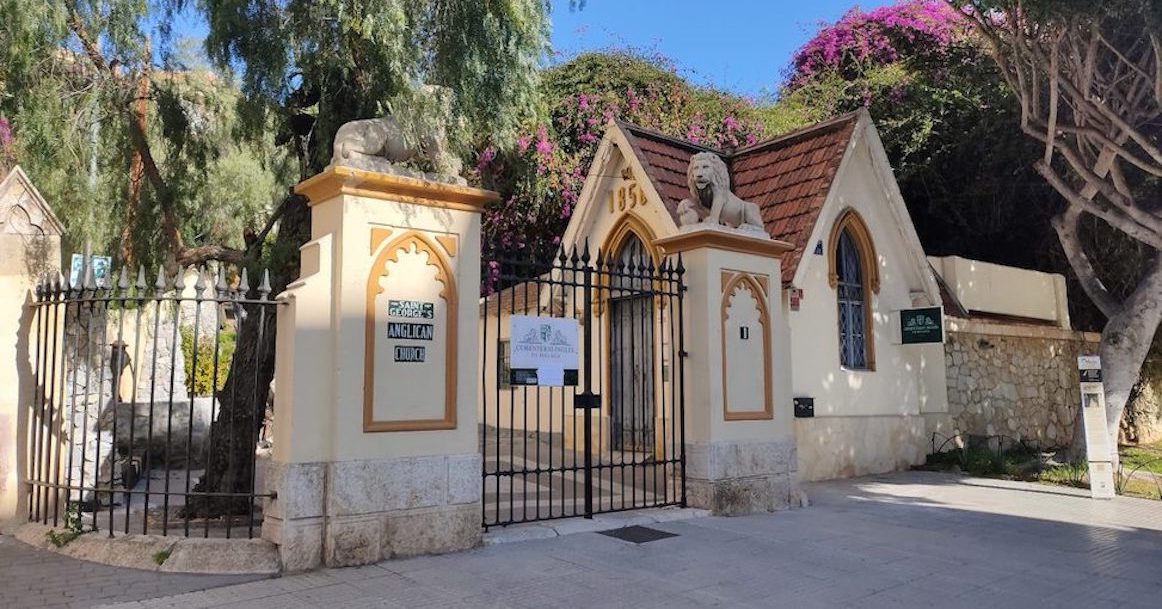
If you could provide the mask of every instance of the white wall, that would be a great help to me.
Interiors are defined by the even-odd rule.
[[[1064,276],[972,260],[954,256],[942,257],[930,257],[929,261],[945,282],[952,293],[967,310],[1048,321],[1061,328],[1070,328]]]
[[[875,473],[897,468],[923,457],[914,444],[928,434],[922,418],[911,422],[903,418],[947,411],[943,349],[941,345],[899,345],[898,322],[891,321],[900,309],[933,304],[924,275],[928,270],[920,265],[898,218],[890,211],[889,190],[874,170],[872,153],[862,136],[835,180],[831,199],[819,217],[796,276],[803,295],[800,311],[790,312],[794,396],[815,398],[815,420],[798,420],[801,477],[806,480]],[[828,282],[828,255],[834,244],[826,242],[836,218],[849,207],[860,213],[874,239],[880,278],[880,293],[872,295],[875,371],[844,370],[840,366],[836,292]],[[824,241],[821,256],[814,253],[819,240]]]

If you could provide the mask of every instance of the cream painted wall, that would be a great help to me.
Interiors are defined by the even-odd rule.
[[[792,351],[794,355],[793,386],[794,396],[815,398],[815,421],[799,424],[800,467],[805,480],[838,477],[895,469],[902,461],[895,456],[907,453],[909,462],[923,456],[908,445],[926,434],[914,432],[915,424],[871,421],[873,417],[910,417],[947,411],[946,385],[942,345],[899,345],[897,310],[939,303],[916,243],[909,243],[910,226],[901,226],[901,218],[893,214],[891,197],[895,187],[878,174],[870,141],[873,132],[857,130],[857,138],[840,170],[828,202],[818,220],[796,275],[796,286],[804,291],[800,310],[790,312]],[[871,299],[874,329],[875,371],[844,370],[840,365],[836,292],[828,281],[828,253],[835,245],[825,242],[836,219],[848,207],[857,211],[866,223],[875,245],[881,288]],[[838,456],[849,453],[855,467],[845,467]],[[824,241],[822,256],[814,253],[817,242]],[[827,418],[844,417],[844,421],[827,422]]]
[[[928,257],[930,262],[962,305],[970,311],[1015,316],[1050,321],[1062,329],[1070,327],[1064,275],[1047,273],[972,260],[953,256],[943,257]]]
[[[685,342],[689,354],[686,364],[686,438],[688,444],[724,441],[779,441],[793,437],[791,389],[792,356],[789,347],[790,333],[785,325],[777,320],[787,319],[783,312],[784,303],[777,293],[780,261],[775,258],[709,248],[701,248],[688,252],[686,258],[688,291],[685,306],[688,313]],[[773,279],[768,297],[768,305],[772,321],[772,358],[771,362],[773,417],[765,420],[726,420],[724,416],[721,331],[722,327],[721,309],[722,299],[721,273],[723,269],[754,274],[768,274]]]
[[[479,321],[479,213],[450,207],[422,205],[349,194],[340,194],[312,206],[312,241],[302,247],[303,275],[280,298],[290,303],[290,308],[279,316],[279,366],[276,372],[277,387],[275,417],[275,461],[286,463],[357,460],[441,454],[469,454],[477,451],[476,403],[479,381],[478,327]],[[391,229],[387,242],[414,229],[430,236],[443,235],[457,238],[457,255],[451,258],[459,303],[456,320],[458,338],[456,404],[458,428],[452,430],[363,432],[363,411],[367,283],[373,260],[368,250],[374,228]],[[445,379],[420,375],[404,381],[397,377],[388,389],[376,382],[377,391],[392,394],[374,399],[377,418],[390,411],[392,419],[405,419],[434,394],[442,405]],[[387,361],[377,360],[376,369],[393,365]]]
[[[25,417],[21,406],[29,404],[34,390],[34,345],[32,309],[28,308],[35,282],[29,271],[29,267],[42,267],[47,264],[59,269],[60,250],[59,237],[48,238],[31,251],[28,245],[29,236],[0,233],[0,360],[6,364],[0,366],[0,522],[17,517],[20,500],[21,469],[23,462]]]
[[[0,179],[0,488],[0,523],[13,519],[20,514],[23,503],[20,480],[26,463],[24,456],[28,420],[23,408],[30,403],[35,391],[33,310],[28,307],[37,278],[60,271],[60,237],[63,227],[22,170],[17,166]]]

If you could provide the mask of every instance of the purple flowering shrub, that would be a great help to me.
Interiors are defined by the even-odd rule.
[[[875,121],[900,180],[907,183],[912,172],[930,169],[936,156],[949,156],[962,151],[965,137],[1005,112],[998,106],[1008,106],[1003,81],[965,16],[941,0],[911,0],[869,11],[851,9],[835,23],[824,27],[795,53],[785,81],[781,101],[808,106],[814,119],[867,107]]]
[[[823,27],[817,35],[796,52],[792,61],[789,86],[794,89],[821,74],[836,70],[848,78],[875,66],[880,66],[918,55],[940,56],[948,53],[955,47],[964,42],[968,34],[967,20],[954,9],[941,0],[913,0],[865,12],[857,7],[850,10],[835,24]]]
[[[542,119],[521,135],[513,149],[501,151],[491,146],[478,153],[476,166],[483,184],[502,193],[504,200],[486,211],[484,217],[484,249],[486,253],[542,257],[551,255],[560,247],[560,238],[575,208],[588,170],[609,121],[620,120],[715,148],[736,148],[757,142],[765,132],[758,110],[753,102],[716,91],[694,87],[680,78],[662,61],[619,53],[585,55],[547,72],[542,88],[547,108]]]

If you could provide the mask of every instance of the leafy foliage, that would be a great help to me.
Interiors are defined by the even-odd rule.
[[[476,166],[485,184],[506,194],[505,201],[485,213],[485,247],[494,252],[552,254],[576,204],[585,178],[605,128],[610,121],[621,120],[715,148],[732,148],[754,143],[766,134],[762,111],[747,100],[711,89],[696,87],[684,81],[664,59],[623,52],[586,54],[544,72],[542,85],[543,111],[534,123],[528,123],[512,149],[486,148],[478,155]]]
[[[66,249],[78,249],[90,240],[95,251],[119,254],[123,261],[150,263],[172,259],[174,240],[193,246],[212,242],[241,248],[244,228],[259,225],[282,190],[276,183],[287,180],[285,157],[273,152],[269,138],[243,143],[234,138],[237,90],[231,81],[206,70],[189,70],[181,57],[188,42],[172,39],[164,27],[148,27],[149,22],[163,21],[173,7],[167,1],[110,0],[98,3],[75,0],[0,0],[5,19],[0,24],[0,114],[9,118],[17,147],[0,145],[12,162],[21,163],[66,225]],[[142,151],[157,165],[156,179],[147,178]],[[134,139],[134,130],[142,124],[143,140]],[[172,230],[164,225],[172,218]]]
[[[12,132],[11,125],[6,118],[0,116],[0,174],[8,169],[14,164],[15,154],[15,143]]]
[[[236,333],[232,331],[222,331],[217,334],[217,344],[216,348],[213,340],[204,336],[199,337],[196,346],[192,329],[183,327],[181,331],[181,346],[185,364],[185,373],[188,385],[196,396],[210,396],[216,391],[221,391],[224,387],[229,374],[230,367],[236,347]],[[216,378],[218,385],[213,384]]]
[[[813,38],[797,51],[792,61],[792,88],[821,74],[837,70],[845,79],[854,80],[862,77],[867,70],[890,64],[918,54],[946,55],[967,37],[965,23],[950,6],[939,0],[905,2],[887,6],[865,13],[857,7],[850,10],[835,24],[825,27]]]
[[[795,54],[779,105],[801,106],[814,120],[865,106],[875,120],[926,253],[934,255],[955,255],[1015,266],[1070,274],[1049,220],[1060,204],[1058,197],[1031,168],[1040,150],[1016,128],[1020,112],[1011,101],[1011,94],[982,41],[963,15],[943,1],[913,0],[866,12],[854,8],[834,24],[823,28]],[[1078,327],[1099,327],[1103,319],[1073,283],[1070,314]]]
[[[511,141],[518,124],[529,117],[536,105],[535,88],[538,65],[547,50],[548,24],[543,3],[537,0],[501,1],[451,0],[292,0],[276,3],[259,0],[206,0],[202,4],[211,25],[207,45],[211,58],[222,68],[238,67],[244,102],[240,108],[251,133],[261,131],[271,119],[280,133],[279,141],[294,144],[301,157],[303,174],[320,169],[330,160],[330,143],[337,128],[344,122],[390,112],[402,118],[414,134],[436,120],[434,101],[422,95],[415,83],[438,85],[453,91],[451,141],[461,152],[479,141]]]

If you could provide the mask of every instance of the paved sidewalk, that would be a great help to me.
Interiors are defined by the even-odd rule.
[[[808,486],[814,505],[809,509],[738,518],[707,518],[650,525],[678,536],[637,545],[590,532],[541,540],[494,545],[459,554],[386,562],[367,567],[324,571],[127,604],[122,608],[199,607],[261,608],[532,607],[665,607],[834,607],[1049,608],[1162,608],[1162,503],[1123,498],[1097,503],[1069,489],[959,477],[945,474],[914,472]]]
[[[31,547],[9,536],[0,535],[0,609],[28,609],[53,607],[86,608],[104,604],[138,600],[254,581],[263,576],[228,576],[161,573],[109,566],[75,559],[51,552]]]

